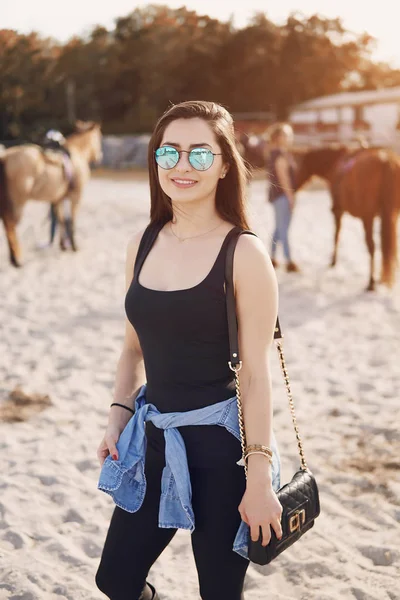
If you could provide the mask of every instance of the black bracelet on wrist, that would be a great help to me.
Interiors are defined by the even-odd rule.
[[[111,404],[110,407],[114,406],[118,406],[124,408],[129,411],[133,414],[135,413],[135,411],[129,407],[123,404],[117,403],[115,402]]]

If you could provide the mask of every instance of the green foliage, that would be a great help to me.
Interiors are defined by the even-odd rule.
[[[165,6],[149,5],[118,19],[112,31],[96,26],[87,38],[74,38],[64,45],[42,38],[36,34],[22,35],[10,30],[0,30],[0,138],[38,139],[50,127],[58,127],[65,131],[75,118],[102,120],[104,132],[113,133],[149,132],[157,117],[172,103],[192,99],[208,99],[220,102],[233,112],[271,111],[279,118],[285,118],[293,105],[313,97],[337,92],[343,89],[371,89],[380,85],[399,85],[400,74],[386,65],[374,64],[370,59],[372,39],[368,35],[354,36],[344,29],[339,19],[326,19],[317,15],[307,17],[292,13],[283,25],[276,25],[262,13],[257,13],[246,27],[236,30],[230,22],[222,22],[184,8],[174,9]]]

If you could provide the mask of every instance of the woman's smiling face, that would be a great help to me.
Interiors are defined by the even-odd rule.
[[[200,118],[193,118],[189,119],[177,119],[171,122],[165,129],[160,146],[171,146],[179,151],[184,150],[180,155],[178,163],[171,169],[166,170],[158,166],[159,183],[164,192],[172,201],[181,202],[197,201],[209,197],[215,200],[215,194],[219,180],[226,174],[227,169],[221,155],[221,148],[217,142],[215,134],[206,121]],[[190,164],[188,152],[193,148],[206,148],[215,154],[212,166],[206,170],[197,170]]]

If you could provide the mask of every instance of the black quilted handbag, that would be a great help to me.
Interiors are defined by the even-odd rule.
[[[291,481],[278,490],[277,495],[283,509],[281,523],[283,535],[279,541],[271,527],[271,540],[267,546],[263,547],[261,543],[261,532],[258,542],[253,542],[249,536],[249,558],[252,562],[262,565],[268,564],[277,556],[296,541],[314,525],[314,521],[320,512],[319,496],[318,489],[314,476],[308,468],[306,463],[301,439],[299,434],[292,395],[282,347],[282,337],[279,320],[277,320],[274,334],[287,393],[300,456],[300,468],[294,475]],[[246,446],[246,441],[240,390],[239,373],[242,365],[239,354],[238,331],[234,290],[233,283],[233,259],[237,240],[242,233],[256,235],[250,231],[244,231],[237,227],[237,235],[232,238],[227,250],[225,280],[230,349],[230,360],[229,365],[235,374],[236,390],[244,467],[247,477],[247,466],[244,460],[244,453]]]

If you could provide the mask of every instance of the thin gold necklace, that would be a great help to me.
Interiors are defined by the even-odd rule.
[[[173,235],[182,243],[186,241],[187,240],[203,236],[214,231],[221,226],[222,226],[223,222],[219,223],[218,225],[211,229],[203,233],[188,237],[182,238],[176,235],[176,234],[173,230],[172,225],[172,221],[170,221],[170,228]]]

